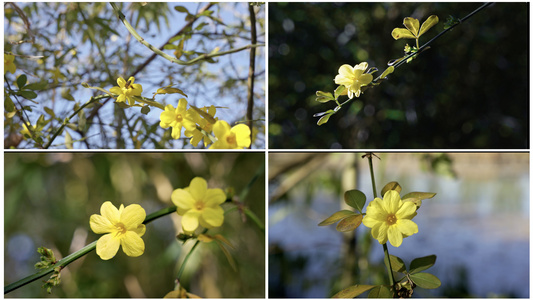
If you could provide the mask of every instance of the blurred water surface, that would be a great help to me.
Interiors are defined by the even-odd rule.
[[[442,286],[435,290],[416,289],[415,296],[423,297],[456,295],[453,291],[461,290],[463,296],[488,297],[492,296],[515,297],[529,297],[529,163],[528,154],[501,153],[497,154],[452,154],[451,168],[440,173],[455,173],[457,177],[444,176],[424,170],[419,154],[380,154],[381,160],[374,160],[378,192],[388,181],[397,181],[403,186],[402,195],[412,191],[429,191],[438,193],[433,199],[424,201],[414,220],[419,225],[419,233],[405,239],[400,248],[389,246],[390,253],[400,257],[407,263],[414,258],[433,254],[437,255],[436,265],[428,270],[442,280]],[[330,296],[339,290],[330,291],[331,279],[340,274],[343,264],[340,256],[343,239],[342,234],[336,231],[334,225],[319,228],[317,224],[339,209],[342,197],[326,185],[321,189],[316,174],[332,171],[318,168],[286,194],[287,201],[274,201],[269,208],[269,234],[270,254],[269,262],[270,296],[303,297],[317,298]],[[359,189],[367,195],[367,203],[373,198],[367,162],[359,159]],[[369,261],[379,263],[383,258],[383,248],[374,239]],[[345,166],[351,159],[348,154],[337,154],[332,157]],[[271,195],[281,184],[282,180],[271,180],[270,189]],[[355,231],[358,237],[363,236],[369,229],[362,225]],[[293,260],[291,265],[279,263],[280,254],[286,260]],[[310,185],[319,191],[309,197]],[[276,157],[271,155],[269,165],[275,164]]]

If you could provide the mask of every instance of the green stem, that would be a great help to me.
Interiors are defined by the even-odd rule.
[[[388,250],[387,244],[386,242],[383,246],[384,254],[386,259],[385,262],[389,277],[389,281],[395,292],[394,294],[396,294],[396,288],[394,279],[393,274],[392,267]],[[372,153],[367,153],[366,156],[368,159],[371,176],[374,198],[377,198],[377,191],[376,187],[374,174],[372,160]]]
[[[60,260],[55,264],[46,269],[17,281],[8,285],[4,289],[4,294],[12,291],[30,283],[53,272],[56,267],[60,266],[64,268],[69,264],[74,261],[89,253],[95,249],[97,241],[94,241],[81,249],[75,252]],[[152,221],[161,217],[172,213],[176,211],[176,206],[166,208],[162,209],[147,216],[142,224],[147,224]]]
[[[208,59],[214,57],[220,56],[233,53],[252,48],[266,46],[263,44],[252,44],[238,48],[232,49],[227,51],[219,52],[214,52],[207,54],[203,54],[191,60],[187,61],[183,61],[169,55],[160,50],[144,40],[136,31],[130,23],[126,19],[122,12],[118,8],[115,3],[111,2],[111,5],[121,21],[122,21],[128,31],[142,44],[148,48],[153,52],[170,61],[182,65],[191,65],[199,61]]]
[[[195,243],[189,252],[184,259],[183,263],[182,264],[179,269],[177,277],[177,278],[179,282],[182,275],[185,268],[184,267],[189,259],[191,255],[196,248],[200,242],[198,239]],[[204,234],[206,233],[208,229],[203,229],[205,230],[201,233]]]

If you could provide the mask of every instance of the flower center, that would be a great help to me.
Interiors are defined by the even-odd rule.
[[[226,142],[231,145],[237,144],[236,143],[236,138],[235,133],[230,133],[226,138]]]
[[[386,221],[388,225],[392,225],[396,224],[397,220],[397,216],[396,218],[395,214],[390,214],[389,216],[388,214]]]
[[[183,118],[181,114],[176,114],[175,119],[178,123],[181,123],[183,120]]]
[[[116,224],[115,227],[117,231],[117,234],[120,235],[125,234],[127,230],[124,224],[119,222],[119,223]]]
[[[203,209],[205,206],[204,202],[200,201],[197,201],[195,204],[195,206],[196,210],[200,211],[203,210]]]

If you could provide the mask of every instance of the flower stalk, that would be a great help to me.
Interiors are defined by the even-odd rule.
[[[396,287],[392,269],[392,267],[388,250],[387,243],[384,243],[383,246],[384,254],[385,258],[385,262],[387,269],[389,277],[389,281],[394,291],[394,294],[396,294]],[[368,158],[369,166],[371,177],[374,198],[377,198],[377,193],[374,174],[372,160],[372,153],[368,153],[364,156]]]

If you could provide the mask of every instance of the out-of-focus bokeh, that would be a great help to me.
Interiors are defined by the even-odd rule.
[[[53,250],[57,258],[64,257],[99,238],[89,227],[89,219],[92,214],[99,214],[102,202],[111,201],[114,205],[139,203],[149,214],[174,205],[169,197],[174,189],[187,187],[193,177],[200,176],[207,180],[209,188],[232,188],[238,197],[254,176],[258,174],[246,197],[237,199],[255,213],[264,224],[265,218],[264,153],[31,153],[4,153],[4,286],[37,272],[33,265],[39,261],[38,247],[43,246]],[[175,238],[180,231],[181,217],[174,213],[150,222],[143,238],[146,246],[145,254],[135,258],[126,256],[122,249],[109,261],[102,261],[94,251],[74,262],[61,272],[62,283],[49,296],[41,286],[48,277],[38,280],[5,295],[6,297],[99,298],[130,297],[153,298],[162,297],[173,290],[178,270],[184,258],[194,243],[189,241],[184,245]],[[203,297],[259,298],[265,296],[265,235],[249,218],[244,221],[237,209],[226,214],[224,226],[209,230],[208,234],[221,234],[233,244],[234,249],[228,249],[236,263],[237,271],[233,270],[221,250],[213,243],[199,245],[188,262],[181,282],[188,291]],[[226,210],[236,205],[227,202],[221,206]]]
[[[497,3],[489,6],[439,38],[413,62],[401,66],[379,86],[368,90],[329,119],[328,123],[318,127],[314,114],[335,108],[333,102],[323,104],[315,101],[317,91],[333,92],[337,85],[333,82],[340,66],[344,64],[354,65],[364,62],[379,69],[378,75],[385,70],[388,61],[403,56],[406,42],[413,46],[415,41],[411,39],[394,40],[390,34],[395,27],[403,28],[404,17],[418,18],[421,24],[431,15],[437,15],[441,21],[420,38],[420,46],[442,31],[449,15],[462,19],[483,3],[328,3],[276,3],[269,3],[269,148],[304,149],[355,148],[360,149],[407,149],[420,148],[443,149],[529,149],[529,3]],[[343,102],[349,98],[344,96],[339,99]]]
[[[380,159],[374,158],[373,163],[378,193],[387,182],[396,181],[403,187],[401,195],[415,191],[437,193],[435,198],[424,200],[413,221],[418,224],[419,233],[404,239],[400,248],[389,246],[389,252],[409,263],[412,259],[433,254],[437,256],[436,264],[426,271],[439,277],[443,285],[435,290],[415,289],[415,297],[517,297],[526,298],[530,297],[529,242],[529,153],[377,153]],[[344,203],[343,195],[346,190],[359,189],[366,195],[367,203],[374,198],[367,159],[360,158],[364,153],[269,153],[269,297],[277,298],[290,297],[322,298],[331,296],[343,289],[355,284],[388,284],[388,277],[383,262],[383,247],[370,236],[370,230],[362,224],[355,232],[343,233],[337,232],[334,225],[319,227],[319,223],[340,209],[352,209]]]

